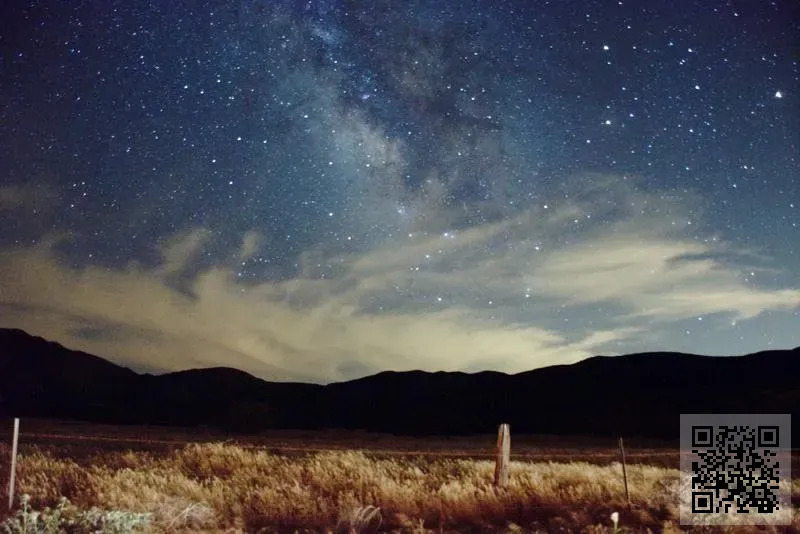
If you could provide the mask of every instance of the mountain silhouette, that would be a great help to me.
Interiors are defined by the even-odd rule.
[[[0,329],[0,416],[63,418],[118,424],[164,424],[184,426],[205,425],[236,432],[256,432],[271,429],[356,429],[405,435],[461,435],[494,432],[500,422],[510,423],[516,433],[598,436],[636,436],[678,440],[680,413],[800,413],[800,349],[767,351],[741,356],[706,356],[669,352],[642,353],[610,357],[595,356],[574,364],[553,366],[515,374],[488,371],[476,373],[450,372],[388,371],[354,380],[323,385],[265,381],[239,370],[223,367],[189,370],[158,375],[140,374],[87,353],[71,350],[20,330]]]

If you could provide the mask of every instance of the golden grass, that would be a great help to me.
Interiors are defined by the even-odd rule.
[[[626,509],[620,465],[600,466],[582,462],[562,463],[511,463],[509,485],[502,490],[492,486],[494,463],[487,460],[405,457],[382,458],[357,451],[341,451],[289,456],[223,443],[190,444],[161,454],[142,452],[106,452],[80,463],[35,449],[19,457],[17,494],[28,493],[34,507],[54,506],[62,495],[81,508],[91,507],[152,513],[153,532],[290,532],[306,529],[323,531],[357,525],[364,531],[422,532],[428,530],[451,532],[610,532],[610,513],[618,510],[623,531],[680,532],[677,502],[679,470],[641,465],[627,466],[633,507]],[[773,532],[800,531],[800,514],[796,514],[794,526]]]

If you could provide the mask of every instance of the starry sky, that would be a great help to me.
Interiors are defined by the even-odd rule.
[[[663,350],[722,355],[800,346],[800,7],[795,0],[757,1],[642,1],[418,0],[62,1],[2,2],[0,21],[0,327],[14,327],[149,373],[225,364],[266,379],[327,383],[389,370],[521,371],[595,356]]]

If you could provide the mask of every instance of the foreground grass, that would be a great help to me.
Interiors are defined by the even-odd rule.
[[[379,531],[522,532],[610,532],[610,513],[619,511],[622,531],[680,532],[677,498],[679,472],[674,469],[636,465],[627,467],[633,507],[626,508],[620,467],[578,463],[511,463],[509,487],[499,490],[492,486],[494,463],[489,461],[403,457],[383,459],[355,451],[341,451],[289,457],[229,444],[192,444],[164,454],[124,452],[103,453],[81,464],[37,450],[19,457],[17,494],[28,494],[33,508],[55,507],[63,495],[78,509],[114,510],[149,514],[148,532],[278,532],[340,530]],[[800,531],[800,518],[796,517],[794,526],[773,531]]]

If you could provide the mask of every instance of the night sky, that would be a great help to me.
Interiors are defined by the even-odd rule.
[[[514,372],[606,354],[664,350],[723,355],[800,346],[800,8],[796,1],[659,1],[391,0],[68,2],[3,1],[0,15],[0,327],[14,327],[149,373],[221,365],[236,367],[266,379],[328,383],[388,370],[495,370]]]

